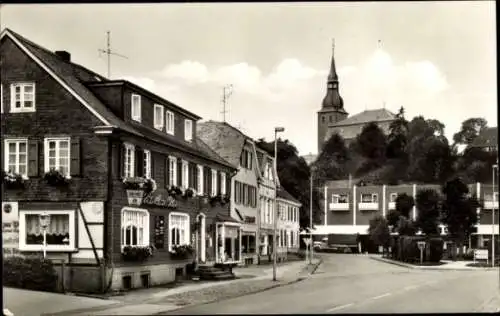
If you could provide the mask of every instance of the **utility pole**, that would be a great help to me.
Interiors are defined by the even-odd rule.
[[[222,99],[223,111],[221,112],[223,116],[223,122],[226,122],[226,113],[227,113],[226,109],[226,105],[229,98],[232,94],[233,90],[233,85],[231,84],[224,86],[223,89]]]
[[[107,55],[107,75],[108,79],[111,79],[111,55],[113,55],[127,59],[129,58],[125,56],[117,53],[111,50],[110,35],[110,31],[107,31],[107,45],[106,49],[98,49],[99,54],[100,53],[103,53]]]

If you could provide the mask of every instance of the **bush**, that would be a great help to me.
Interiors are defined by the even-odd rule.
[[[42,291],[48,291],[55,292],[57,289],[57,285],[58,277],[51,261],[46,259],[35,257],[26,257],[14,256],[12,257],[4,257],[3,278],[3,285],[11,287]]]
[[[431,262],[435,263],[441,261],[443,254],[443,248],[444,241],[440,238],[431,238],[427,239],[422,236],[400,236],[394,239],[392,251],[392,258],[400,261],[413,263],[416,262],[420,262],[420,250],[418,247],[418,241],[427,241],[426,248],[424,251],[424,256],[423,260],[426,262]]]
[[[433,262],[440,262],[443,256],[444,248],[444,242],[442,238],[430,238],[428,241],[428,247],[430,247],[430,254],[429,258],[426,258],[426,261]]]

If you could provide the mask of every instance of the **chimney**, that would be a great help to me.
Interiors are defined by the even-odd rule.
[[[71,60],[71,54],[69,52],[65,51],[55,51],[55,53],[58,57],[67,62],[70,62]]]

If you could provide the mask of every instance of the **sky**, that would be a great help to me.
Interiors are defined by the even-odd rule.
[[[439,120],[445,124],[445,134],[450,139],[459,130],[462,121],[471,117],[484,117],[491,126],[497,126],[496,25],[494,1],[432,2],[355,2],[281,3],[113,4],[1,5],[0,10],[0,28],[7,27],[48,49],[70,51],[73,61],[107,76],[106,58],[97,51],[106,46],[106,31],[111,31],[111,49],[125,57],[111,57],[111,78],[129,80],[200,116],[205,120],[222,120],[222,95],[224,86],[232,84],[232,92],[227,101],[226,120],[254,139],[274,140],[274,127],[285,127],[281,136],[294,144],[301,155],[317,152],[317,114],[326,91],[326,83],[332,52],[332,39],[335,39],[335,56],[345,111],[352,115],[367,109],[385,108],[395,113],[403,106],[409,119],[418,115]]]

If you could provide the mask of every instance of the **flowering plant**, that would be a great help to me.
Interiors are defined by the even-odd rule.
[[[69,184],[69,180],[71,179],[71,175],[61,173],[60,171],[54,168],[52,168],[47,172],[45,173],[44,178],[50,185],[56,186],[60,186]]]
[[[184,193],[180,187],[174,186],[172,185],[169,190],[169,195],[175,196],[178,195],[182,195]]]
[[[155,180],[150,178],[142,177],[131,177],[127,178],[123,178],[123,182],[126,190],[138,190],[143,189],[148,192],[152,192],[156,190],[157,189],[157,185]]]
[[[191,198],[196,195],[196,191],[192,188],[187,188],[184,192],[184,197],[187,198]]]
[[[220,205],[224,206],[225,204],[229,203],[229,198],[227,195],[223,194],[220,194],[210,197],[210,202],[213,207],[216,203],[220,203]]]
[[[27,176],[12,172],[10,169],[8,172],[3,172],[2,176],[3,182],[7,188],[20,188],[24,187],[25,180],[29,180]]]
[[[152,246],[125,246],[122,251],[122,256],[125,261],[143,261],[147,259],[149,257],[153,256],[154,247]]]
[[[170,252],[172,258],[177,259],[185,259],[187,258],[194,253],[194,248],[190,245],[174,245],[172,248],[172,250]]]

